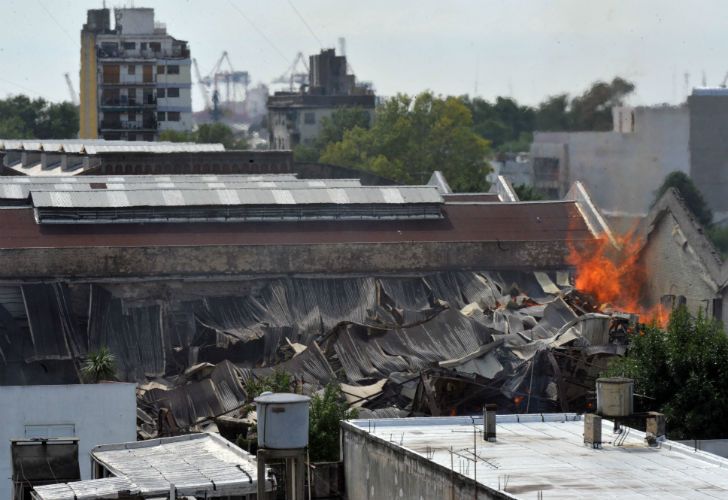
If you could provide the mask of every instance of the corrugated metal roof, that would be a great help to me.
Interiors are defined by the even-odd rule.
[[[173,484],[178,496],[237,496],[253,494],[257,492],[257,463],[255,458],[217,435],[206,433],[95,447],[91,453],[93,458],[117,477],[107,479],[86,481],[35,487],[35,493],[40,500],[74,500],[78,498],[99,498],[103,494],[109,495],[126,490],[145,498],[168,496]],[[267,481],[266,492],[273,489],[272,483]],[[81,496],[76,492],[82,492],[87,496]]]
[[[297,173],[285,173],[283,174],[224,174],[220,175],[208,174],[162,175],[133,175],[127,176],[105,175],[86,175],[81,177],[68,175],[62,176],[36,176],[32,177],[8,176],[0,176],[0,184],[34,184],[68,182],[72,183],[81,182],[143,183],[150,182],[216,182],[277,181],[286,181],[297,180]],[[326,182],[312,180],[309,182]]]
[[[133,179],[106,178],[102,180],[92,180],[85,182],[86,178],[68,180],[63,178],[55,179],[56,182],[45,182],[5,183],[0,180],[0,199],[13,200],[20,200],[28,198],[31,192],[40,192],[93,191],[104,192],[113,191],[168,190],[172,189],[179,190],[213,191],[255,188],[268,189],[275,188],[280,189],[335,188],[358,187],[361,183],[356,179],[348,179],[319,181],[301,180],[293,178],[286,178],[279,180],[257,176],[252,176],[248,179],[242,177],[237,180],[229,180],[202,182],[175,178],[169,181],[163,180],[156,181],[151,179],[141,182],[137,182]]]
[[[248,186],[231,189],[143,189],[121,191],[103,190],[45,191],[31,191],[32,205],[37,208],[103,208],[241,205],[341,204],[397,204],[440,204],[444,201],[436,188],[425,186],[373,187],[366,186],[334,188],[313,188],[307,187],[283,189]]]
[[[161,141],[154,142],[144,141],[115,141],[80,139],[56,140],[18,140],[0,139],[0,150],[13,150],[82,153],[93,155],[103,153],[132,152],[167,153],[176,152],[202,152],[225,151],[224,145],[218,143],[212,144],[180,143]]]

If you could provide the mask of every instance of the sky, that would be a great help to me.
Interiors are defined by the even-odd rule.
[[[268,83],[285,72],[299,51],[307,55],[338,45],[338,37],[345,37],[347,58],[358,79],[373,82],[378,94],[386,96],[430,90],[443,95],[475,94],[489,100],[506,95],[531,106],[556,93],[580,94],[595,80],[609,80],[618,75],[634,82],[638,88],[628,103],[636,105],[683,102],[688,88],[702,85],[719,86],[728,74],[725,21],[728,17],[728,2],[721,0],[694,0],[690,2],[634,0],[370,0],[357,2],[342,0],[148,0],[106,1],[107,7],[155,7],[157,21],[164,22],[170,35],[187,40],[203,74],[208,73],[224,50],[228,52],[235,70],[248,70],[254,83]],[[0,96],[23,93],[56,101],[70,99],[64,76],[68,72],[77,91],[80,59],[80,30],[89,8],[100,8],[103,0],[0,0]],[[193,109],[204,106],[198,92],[193,91]]]

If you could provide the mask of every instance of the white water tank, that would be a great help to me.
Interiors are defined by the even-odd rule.
[[[620,377],[610,377],[608,378],[600,378],[596,380],[597,398],[597,414],[607,417],[624,417],[633,414],[633,392],[634,382],[632,379]]]
[[[265,392],[255,399],[257,414],[257,424],[258,446],[262,448],[273,449],[294,449],[307,447],[309,430],[309,407],[310,397],[289,393],[277,393]]]

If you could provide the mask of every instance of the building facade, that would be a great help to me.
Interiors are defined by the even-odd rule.
[[[368,86],[356,84],[355,75],[348,73],[346,56],[336,56],[334,49],[327,49],[316,55],[310,56],[309,65],[309,86],[298,92],[277,92],[267,100],[270,149],[292,149],[299,144],[311,145],[321,132],[322,119],[331,116],[338,108],[359,108],[367,112],[372,121],[375,105],[375,96]]]
[[[630,107],[618,107],[613,109],[614,127],[612,131],[604,132],[587,131],[581,132],[536,132],[531,149],[531,160],[533,172],[533,186],[549,198],[558,198],[564,195],[572,183],[578,180],[584,183],[593,194],[596,203],[605,213],[645,215],[654,199],[654,193],[668,174],[674,171],[690,172],[689,134],[690,128],[690,118],[687,106]]]
[[[728,222],[728,142],[725,137],[728,132],[728,89],[721,88],[694,89],[688,100],[690,111],[690,176],[703,195],[714,214],[714,221],[720,223]]]
[[[101,138],[111,140],[156,140],[160,132],[166,130],[190,130],[193,126],[191,103],[191,58],[187,42],[176,39],[168,34],[164,25],[155,21],[153,8],[122,8],[114,10],[115,26],[111,28],[109,9],[88,10],[87,21],[81,32],[80,113],[80,138]]]
[[[81,479],[89,479],[93,476],[89,452],[96,446],[111,442],[133,441],[136,437],[136,385],[129,383],[104,383],[98,384],[11,386],[0,386],[0,420],[3,424],[0,428],[0,444],[3,448],[0,454],[0,498],[13,498],[11,439],[38,439],[71,438],[78,439],[78,456]]]

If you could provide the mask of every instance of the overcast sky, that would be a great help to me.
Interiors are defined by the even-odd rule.
[[[704,74],[708,85],[719,86],[728,70],[727,0],[666,1],[662,0],[501,0],[369,0],[365,1],[337,0],[139,0],[123,2],[109,1],[106,6],[155,7],[157,21],[165,22],[171,35],[188,41],[204,75],[226,49],[236,70],[248,70],[254,82],[267,82],[285,72],[299,50],[308,55],[323,47],[336,47],[338,37],[345,37],[349,62],[359,79],[373,82],[378,94],[413,93],[428,89],[440,94],[477,94],[490,100],[498,95],[511,96],[524,103],[536,104],[546,96],[561,92],[580,93],[594,80],[624,76],[638,85],[631,104],[677,103],[685,99],[686,72],[691,86],[701,86]],[[57,101],[70,98],[62,75],[69,72],[78,90],[79,54],[79,33],[89,8],[100,8],[103,1],[67,0],[0,0],[0,95],[26,93]],[[199,110],[202,101],[193,89],[193,107]],[[295,12],[292,3],[311,28],[312,34]]]

